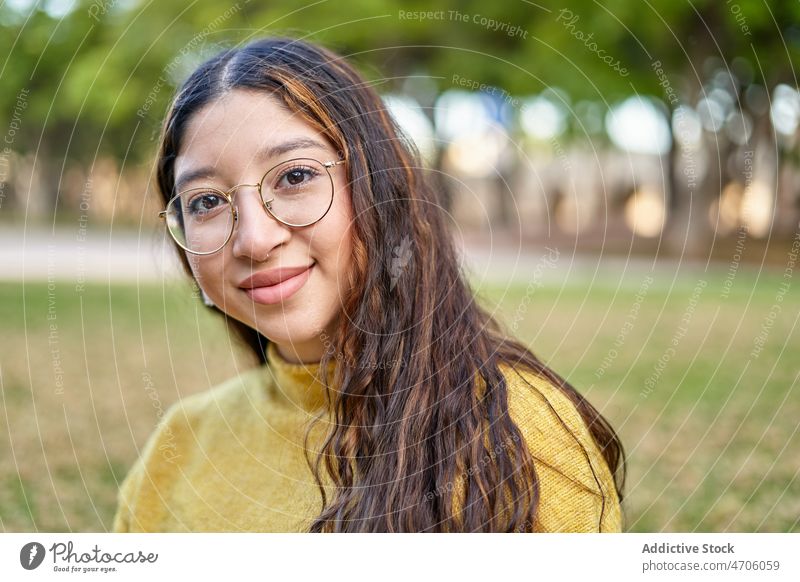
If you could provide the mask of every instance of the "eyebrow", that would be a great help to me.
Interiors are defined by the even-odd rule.
[[[313,148],[320,149],[326,149],[325,145],[318,141],[310,138],[300,137],[283,142],[275,145],[263,147],[256,151],[254,158],[260,161],[265,161],[287,153],[301,149]],[[205,166],[184,173],[177,178],[175,184],[175,192],[181,192],[184,188],[184,186],[197,180],[213,178],[217,176],[215,167]]]
[[[256,152],[256,158],[260,160],[267,160],[299,149],[312,148],[325,149],[325,145],[318,141],[310,138],[300,137],[273,146],[269,146],[261,149]]]

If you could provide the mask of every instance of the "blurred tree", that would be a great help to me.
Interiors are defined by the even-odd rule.
[[[681,103],[695,108],[711,89],[723,87],[720,71],[726,74],[735,110],[745,112],[755,128],[748,140],[772,135],[767,111],[750,107],[742,97],[752,84],[769,90],[781,81],[794,86],[800,39],[800,3],[783,0],[678,0],[613,1],[573,0],[566,4],[527,1],[486,3],[478,0],[423,1],[351,0],[346,4],[324,0],[303,5],[285,0],[266,2],[197,0],[189,4],[135,0],[94,0],[29,2],[18,0],[0,5],[0,47],[7,56],[0,70],[0,111],[11,120],[20,91],[26,91],[26,106],[13,147],[16,151],[35,152],[44,184],[45,206],[55,210],[59,184],[67,166],[74,162],[90,167],[98,157],[112,156],[128,165],[151,157],[164,111],[176,86],[199,61],[220,49],[266,34],[286,34],[319,41],[350,57],[380,91],[398,90],[409,75],[430,74],[441,91],[453,87],[453,74],[498,87],[513,95],[535,94],[552,85],[563,89],[572,101],[587,99],[610,106],[633,93],[658,95],[665,103],[671,119]],[[684,212],[690,199],[706,208],[719,193],[732,144],[721,129],[703,133],[711,170],[693,193],[674,171],[669,193],[675,213]],[[699,239],[707,234],[703,215],[689,229]],[[677,152],[674,144],[670,163],[676,167]],[[656,74],[655,62],[660,62],[663,75]]]

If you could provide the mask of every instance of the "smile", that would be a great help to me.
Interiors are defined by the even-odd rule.
[[[286,300],[292,296],[301,289],[308,279],[316,263],[314,263],[306,270],[294,276],[273,285],[249,288],[244,290],[253,302],[267,305],[276,304]]]

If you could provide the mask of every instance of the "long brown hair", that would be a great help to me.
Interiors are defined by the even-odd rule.
[[[174,164],[189,117],[206,104],[235,88],[269,93],[322,132],[345,158],[355,219],[350,294],[343,298],[339,327],[321,363],[323,371],[334,357],[338,360],[331,399],[332,427],[316,460],[308,459],[322,496],[322,510],[309,527],[311,531],[419,532],[424,531],[532,531],[539,500],[538,476],[519,429],[509,416],[507,382],[500,365],[532,371],[555,385],[575,404],[612,471],[620,501],[625,480],[625,450],[610,424],[577,391],[507,333],[476,301],[463,275],[436,191],[427,181],[418,153],[387,113],[380,97],[342,57],[314,44],[287,38],[268,38],[219,53],[201,65],[181,86],[164,121],[157,173],[158,185],[165,203],[174,193]],[[268,340],[256,330],[226,317],[227,324],[264,363]],[[458,482],[464,512],[456,512],[452,497],[430,494]],[[330,500],[319,476],[324,466],[336,488]],[[410,259],[398,269],[397,248]],[[488,454],[494,462],[473,472]],[[179,253],[187,273],[192,276],[185,253]]]

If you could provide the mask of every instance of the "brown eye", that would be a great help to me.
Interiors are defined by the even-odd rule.
[[[304,187],[311,185],[320,175],[318,171],[310,167],[294,167],[283,172],[277,181],[276,189],[279,191],[282,189],[290,189]]]
[[[203,216],[212,212],[223,204],[224,200],[218,195],[212,192],[207,192],[194,196],[190,201],[188,205],[190,214],[197,216]]]
[[[286,177],[289,184],[294,185],[300,184],[304,178],[304,173],[299,170],[294,170],[289,172]]]

